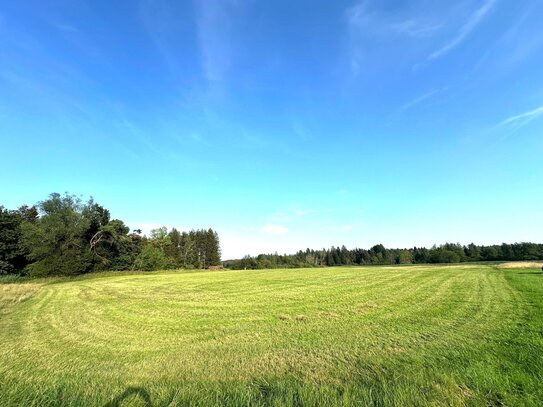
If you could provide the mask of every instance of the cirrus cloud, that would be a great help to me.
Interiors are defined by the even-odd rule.
[[[275,224],[266,224],[265,226],[260,229],[263,233],[276,235],[287,234],[289,230],[287,227],[281,225]]]

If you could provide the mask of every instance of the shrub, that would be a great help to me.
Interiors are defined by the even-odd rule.
[[[166,257],[164,253],[161,249],[148,244],[143,247],[141,251],[136,258],[134,264],[134,268],[137,270],[150,271],[163,269],[167,268],[168,262]]]

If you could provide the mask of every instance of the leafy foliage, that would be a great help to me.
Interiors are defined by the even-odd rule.
[[[74,275],[99,270],[154,270],[170,268],[192,267],[203,268],[220,264],[220,252],[218,234],[212,230],[195,230],[181,233],[175,229],[169,232],[165,226],[151,231],[149,238],[141,235],[141,230],[135,230],[132,234],[122,220],[116,219],[110,220],[110,211],[98,204],[92,198],[85,202],[75,195],[53,193],[45,200],[40,202],[34,207],[24,206],[13,212],[0,206],[0,274],[18,274],[25,273],[35,276],[64,275]]]
[[[37,276],[80,274],[98,270],[150,270],[184,268],[207,268],[221,265],[221,254],[218,234],[212,229],[201,229],[181,232],[174,228],[169,231],[165,226],[152,230],[148,237],[141,235],[141,230],[134,230],[131,234],[129,228],[119,219],[110,219],[110,212],[91,198],[86,203],[74,195],[53,193],[49,198],[32,207],[24,206],[16,210],[8,210],[0,205],[0,274],[20,274],[25,273]],[[521,243],[484,246],[447,243],[433,248],[387,249],[380,243],[367,250],[358,248],[349,250],[345,246],[319,250],[307,249],[291,255],[263,254],[225,261],[222,265],[234,269],[246,269],[320,267],[324,266],[408,264],[530,260],[543,259],[543,244]]]
[[[247,256],[241,259],[224,261],[224,266],[233,269],[297,268],[302,267],[314,267],[352,265],[381,265],[404,264],[443,263],[473,262],[484,261],[515,261],[543,259],[543,244],[525,243],[506,244],[490,246],[478,246],[472,243],[467,246],[456,244],[447,243],[440,246],[435,246],[429,249],[425,248],[399,249],[387,249],[381,244],[376,245],[368,250],[357,248],[349,251],[345,246],[319,250],[307,249],[292,255],[266,254],[261,254],[255,257]]]
[[[67,194],[63,196],[56,194],[51,194],[50,198],[38,204],[39,218],[34,222],[22,222],[21,244],[28,252],[28,258],[33,262],[27,267],[31,275],[39,276],[54,275],[69,275],[85,273],[92,269],[93,261],[93,254],[88,248],[88,240],[101,226],[109,220],[109,213],[90,201],[84,205],[79,198]]]
[[[167,259],[164,253],[161,249],[150,244],[146,244],[142,250],[136,258],[134,263],[134,267],[138,270],[149,271],[158,270],[167,268]]]

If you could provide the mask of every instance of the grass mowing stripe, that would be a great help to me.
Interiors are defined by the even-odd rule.
[[[65,280],[44,281],[24,302],[0,297],[3,310],[0,314],[0,405],[103,405],[120,402],[124,405],[207,405],[443,405],[541,405],[543,394],[540,384],[542,367],[541,276],[481,265],[455,266],[373,267],[197,273],[166,272],[134,274],[116,273]],[[16,281],[8,292],[21,290]]]

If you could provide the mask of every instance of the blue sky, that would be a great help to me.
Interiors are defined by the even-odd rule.
[[[220,232],[224,259],[263,252],[292,252],[300,248],[339,245],[367,247],[380,242],[391,248],[449,242],[484,244],[521,241],[543,241],[543,94],[543,2],[538,0],[390,1],[244,1],[240,0],[152,1],[15,1],[0,0],[0,204],[11,208],[38,201],[55,191],[91,196],[133,227],[176,226],[181,229],[211,227]]]

